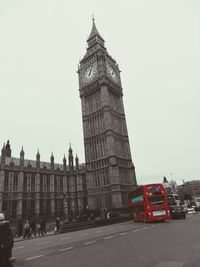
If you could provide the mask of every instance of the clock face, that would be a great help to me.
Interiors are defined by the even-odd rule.
[[[113,81],[118,82],[119,80],[119,78],[116,70],[109,64],[107,66],[107,72],[109,76]]]
[[[93,80],[97,74],[97,65],[95,64],[90,65],[88,68],[87,67],[83,73],[83,80],[86,84],[87,83]]]

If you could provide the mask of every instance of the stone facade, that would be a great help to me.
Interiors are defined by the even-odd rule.
[[[136,183],[135,169],[132,161],[123,103],[123,95],[119,67],[115,60],[109,55],[104,45],[104,41],[99,33],[93,19],[93,28],[87,41],[88,45],[87,51],[80,63],[78,71],[79,77],[79,88],[82,107],[82,114],[84,138],[85,155],[86,165],[86,174],[88,198],[88,204],[90,208],[104,209],[108,209],[124,207],[127,205],[127,194]]]
[[[37,152],[35,161],[25,159],[23,148],[20,153],[20,158],[15,158],[11,157],[11,151],[9,141],[3,146],[0,159],[0,210],[4,211],[10,220],[30,218],[44,218],[48,221],[55,220],[55,216],[59,216],[63,219],[69,219],[70,216],[74,218],[82,212],[86,208],[87,204],[85,169],[85,165],[79,165],[78,157],[75,158],[75,166],[74,168],[73,152],[70,146],[69,151],[69,158],[68,156],[69,166],[64,155],[63,164],[55,164],[53,153],[50,158],[50,162],[41,162],[39,151]],[[67,201],[67,207],[64,205]]]

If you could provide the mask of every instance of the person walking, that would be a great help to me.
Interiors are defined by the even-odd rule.
[[[27,237],[28,239],[30,236],[30,225],[28,220],[27,219],[24,225],[24,233],[23,238]]]
[[[44,217],[42,220],[42,224],[43,232],[46,236],[46,221]]]
[[[39,236],[42,235],[43,237],[44,233],[43,224],[43,220],[41,219],[40,218],[39,225]]]
[[[9,221],[5,220],[5,217],[3,213],[0,213],[0,266],[3,267],[8,267],[13,265],[10,263],[10,259],[12,255],[12,250],[14,241],[12,232],[9,225]]]
[[[60,218],[58,216],[56,219],[56,231],[58,234],[60,227]]]
[[[30,223],[31,232],[31,236],[33,234],[35,238],[36,236],[36,223],[34,219],[32,219]]]
[[[23,234],[23,224],[21,220],[19,220],[18,223],[17,230],[18,228],[17,233],[18,237],[21,237]]]

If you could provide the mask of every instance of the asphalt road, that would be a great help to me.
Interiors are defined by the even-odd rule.
[[[173,220],[162,223],[137,223],[130,221],[118,224],[106,226],[50,236],[46,236],[41,238],[20,241],[15,243],[13,251],[13,255],[16,259],[15,267],[19,266],[40,267],[65,267],[130,267],[200,267],[200,214],[188,215],[185,219]]]

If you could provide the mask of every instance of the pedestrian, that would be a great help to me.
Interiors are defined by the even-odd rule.
[[[58,216],[56,219],[56,231],[58,234],[60,227],[60,218]]]
[[[30,236],[30,225],[28,220],[27,219],[24,225],[24,233],[23,238],[27,237],[28,239]]]
[[[9,225],[9,221],[5,220],[5,217],[3,213],[0,213],[0,265],[1,267],[5,267],[12,266],[11,262],[10,264],[10,259],[12,255],[12,250],[14,241],[12,232]]]
[[[17,236],[20,237],[23,235],[23,224],[21,220],[18,221],[17,232]]]
[[[42,224],[43,232],[46,236],[46,221],[44,217],[42,220]]]
[[[32,219],[30,223],[31,232],[31,236],[33,234],[35,238],[36,236],[36,224],[34,219]]]
[[[108,220],[109,218],[110,220],[110,212],[108,211],[106,216]]]
[[[40,223],[38,221],[36,224],[36,231],[38,234],[39,237],[40,235]]]
[[[43,221],[44,220],[40,219],[39,224],[39,236],[42,235],[43,237],[44,233],[43,226]]]

